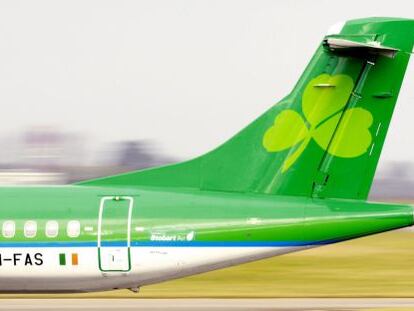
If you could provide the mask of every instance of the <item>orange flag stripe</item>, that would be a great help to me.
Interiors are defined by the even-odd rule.
[[[78,265],[78,254],[76,253],[72,253],[71,260],[72,258],[72,265]]]

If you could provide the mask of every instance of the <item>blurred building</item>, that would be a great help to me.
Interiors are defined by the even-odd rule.
[[[15,169],[11,170],[0,170],[0,186],[13,185],[40,185],[61,184],[65,184],[67,180],[66,178],[66,174],[62,173],[46,172],[40,171],[22,170],[18,170]]]
[[[377,172],[370,193],[370,198],[376,200],[384,200],[405,201],[414,199],[414,163],[410,162],[392,162],[394,163],[389,163]]]
[[[151,141],[144,140],[117,142],[96,150],[92,149],[86,141],[85,135],[74,133],[69,133],[53,127],[37,127],[29,129],[22,133],[14,133],[0,138],[0,161],[0,185],[13,184],[63,184],[140,169],[175,162],[172,158],[162,154]],[[88,163],[87,158],[97,159]]]

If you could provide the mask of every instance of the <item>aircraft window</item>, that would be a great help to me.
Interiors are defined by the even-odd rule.
[[[56,237],[58,235],[59,227],[58,222],[53,220],[46,222],[46,230],[45,232],[47,237],[52,238]]]
[[[24,236],[28,238],[32,238],[36,236],[37,228],[37,224],[35,221],[29,220],[30,221],[26,221],[24,225]]]
[[[15,222],[13,221],[5,221],[3,224],[2,229],[2,233],[3,237],[8,238],[13,238],[15,234]]]
[[[79,236],[80,234],[80,222],[76,220],[71,220],[73,221],[69,221],[67,227],[67,235],[71,238],[75,238]]]

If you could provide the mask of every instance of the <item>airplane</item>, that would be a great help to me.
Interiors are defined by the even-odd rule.
[[[310,62],[290,94],[225,143],[207,154],[185,162],[85,181],[63,186],[9,186],[0,188],[0,293],[85,292],[124,289],[136,291],[143,286],[279,255],[308,249],[414,225],[413,207],[409,205],[368,202],[367,198],[414,43],[414,20],[395,18],[364,18],[337,24],[323,38]]]

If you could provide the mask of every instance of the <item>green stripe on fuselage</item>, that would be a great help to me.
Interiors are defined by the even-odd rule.
[[[10,187],[0,188],[0,200],[1,220],[16,220],[16,236],[12,238],[0,237],[0,242],[6,243],[22,242],[26,243],[37,242],[51,243],[58,242],[97,242],[98,215],[101,198],[107,196],[131,196],[134,201],[131,220],[131,241],[158,244],[178,244],[191,237],[191,243],[216,242],[249,242],[253,243],[270,242],[281,243],[293,241],[300,244],[314,243],[320,241],[338,241],[407,226],[413,223],[412,210],[411,206],[369,203],[349,200],[317,199],[250,194],[242,194],[187,190],[183,191],[144,188],[136,189],[100,188],[80,186],[63,186],[59,187]],[[125,210],[121,215],[111,214],[112,229],[105,232],[105,241],[123,241],[125,237]],[[66,233],[66,223],[71,220],[80,220],[82,229],[78,238],[69,238]],[[35,238],[25,238],[23,232],[24,221],[35,219],[38,223],[38,232]],[[59,235],[55,238],[49,238],[44,235],[45,225],[48,220],[57,220],[59,224]],[[86,231],[85,226],[91,227],[93,231]]]

